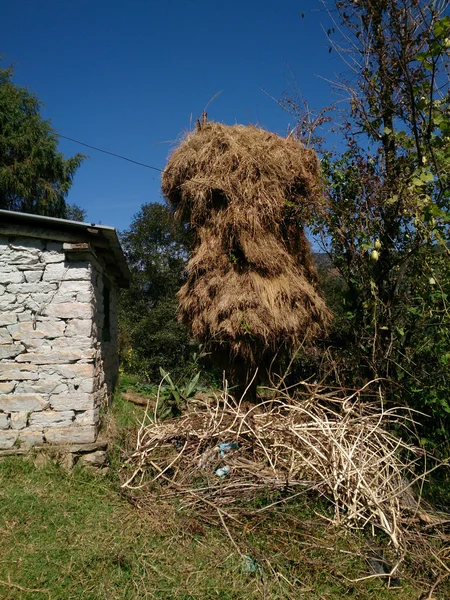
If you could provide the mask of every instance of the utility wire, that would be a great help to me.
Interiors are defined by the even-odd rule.
[[[77,140],[58,133],[55,134],[59,137],[68,140],[89,148],[121,159],[132,163],[141,166],[151,169],[156,171],[163,172],[163,169],[158,168],[144,163],[139,162],[121,155],[111,152]]]

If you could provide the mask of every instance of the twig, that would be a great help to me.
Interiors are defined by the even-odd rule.
[[[33,593],[36,593],[47,594],[50,599],[50,591],[46,589],[41,589],[29,588],[21,586],[10,581],[6,581],[0,580],[0,585],[10,588],[17,589],[21,591]]]
[[[440,574],[430,589],[426,596],[422,595],[420,599],[421,600],[432,600],[434,591],[440,584],[443,580],[450,576],[450,572]]]

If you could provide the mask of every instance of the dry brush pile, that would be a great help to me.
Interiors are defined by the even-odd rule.
[[[419,511],[419,503],[410,491],[411,485],[416,482],[415,467],[421,452],[407,445],[391,432],[394,427],[404,426],[406,416],[398,409],[385,410],[380,402],[359,402],[360,391],[346,396],[342,390],[329,390],[305,384],[303,392],[294,394],[273,390],[271,398],[257,405],[236,401],[225,391],[219,396],[202,397],[191,400],[186,414],[176,419],[160,422],[156,421],[157,407],[152,415],[147,415],[138,432],[135,448],[122,468],[123,487],[139,491],[141,499],[153,494],[157,482],[160,496],[180,496],[186,504],[208,510],[217,509],[220,515],[252,510],[248,502],[276,491],[274,504],[287,501],[307,490],[314,490],[329,500],[334,507],[334,522],[360,528],[367,526],[384,531],[395,548],[401,548],[407,525]]]
[[[232,369],[244,365],[248,372],[256,365],[261,365],[265,356],[273,357],[279,349],[314,339],[329,322],[330,314],[318,290],[308,242],[302,226],[314,210],[320,210],[324,202],[319,160],[315,152],[293,139],[286,139],[253,126],[229,126],[207,121],[190,133],[172,154],[162,177],[162,190],[178,218],[189,225],[193,233],[194,243],[187,269],[187,281],[178,294],[181,319],[188,324],[194,337],[207,344],[214,354],[223,358],[222,365]]]

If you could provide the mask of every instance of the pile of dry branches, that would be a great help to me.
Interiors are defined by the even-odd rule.
[[[131,453],[122,470],[124,488],[152,490],[152,484],[158,481],[163,486],[163,495],[181,495],[189,504],[194,503],[229,513],[247,506],[245,502],[276,491],[274,504],[287,501],[301,491],[314,490],[329,499],[334,507],[335,521],[359,528],[368,525],[386,532],[395,548],[402,546],[402,524],[419,506],[409,488],[415,480],[414,468],[419,455],[415,448],[408,446],[392,433],[393,428],[403,426],[405,419],[400,410],[384,409],[381,402],[360,402],[361,390],[346,396],[343,390],[329,390],[305,383],[302,390],[294,395],[278,390],[270,390],[272,397],[257,405],[234,401],[226,389],[220,396],[198,397],[191,401],[186,415],[169,421],[156,422],[157,406],[151,419],[148,413],[138,432],[135,451]]]

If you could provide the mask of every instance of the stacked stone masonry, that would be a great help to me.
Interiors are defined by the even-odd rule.
[[[23,238],[0,236],[0,451],[45,444],[89,444],[96,440],[102,410],[110,398],[118,368],[117,359],[116,293],[114,281],[109,278],[99,260],[91,253],[73,252],[72,244],[29,237]]]

